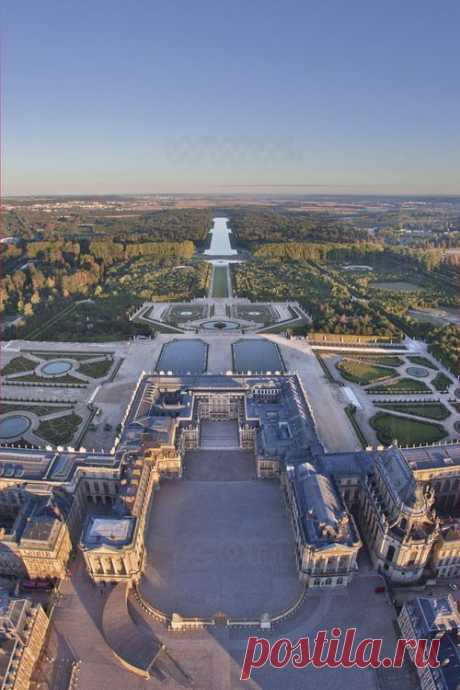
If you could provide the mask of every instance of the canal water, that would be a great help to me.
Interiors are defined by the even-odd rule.
[[[175,374],[185,374],[189,373],[196,374],[205,372],[207,368],[207,353],[208,345],[199,339],[193,340],[174,340],[165,344],[162,349],[156,367],[156,371],[171,371]]]
[[[215,217],[213,220],[213,226],[210,231],[212,236],[211,241],[210,248],[204,252],[206,255],[221,256],[232,256],[239,253],[231,247],[229,235],[231,234],[231,230],[228,226],[228,218],[222,217]]]

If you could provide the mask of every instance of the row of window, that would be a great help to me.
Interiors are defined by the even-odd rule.
[[[85,480],[85,485],[86,491],[90,494],[94,492],[98,495],[100,492],[100,486],[98,481],[90,482]],[[101,482],[102,486],[102,494],[109,495],[113,493],[118,493],[119,489],[118,488],[118,484],[116,483],[112,485],[114,490],[115,491],[111,491],[108,482]]]

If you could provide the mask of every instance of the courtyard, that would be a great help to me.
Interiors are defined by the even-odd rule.
[[[154,606],[168,613],[176,612],[184,616],[212,616],[219,612],[233,618],[259,617],[265,612],[276,614],[293,604],[301,592],[295,563],[294,544],[288,516],[283,504],[280,486],[277,480],[254,481],[248,478],[246,464],[255,475],[251,453],[236,451],[196,451],[186,461],[185,479],[164,482],[154,499],[146,534],[146,565],[140,588],[144,598]],[[225,464],[237,462],[232,482]]]

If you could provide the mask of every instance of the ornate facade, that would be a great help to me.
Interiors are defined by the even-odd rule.
[[[450,593],[447,597],[436,598],[420,597],[408,601],[404,604],[398,617],[398,622],[403,638],[417,640],[422,639],[430,641],[434,639],[439,639],[439,667],[435,668],[428,666],[419,668],[415,666],[419,677],[421,690],[449,690],[458,688],[458,683],[460,675],[460,616],[457,603]],[[415,650],[409,646],[408,648],[410,656],[414,660]]]
[[[60,452],[0,448],[0,572],[16,576],[64,578],[71,551],[79,544],[90,576],[97,582],[137,582],[144,564],[144,533],[154,496],[164,479],[182,477],[182,459],[187,450],[200,447],[202,420],[234,420],[240,447],[254,452],[258,478],[278,478],[288,507],[296,543],[299,577],[309,587],[346,586],[358,567],[359,550],[366,545],[375,568],[394,582],[414,582],[426,577],[449,577],[460,572],[460,446],[455,444],[415,449],[392,448],[376,451],[326,455],[317,436],[308,400],[296,375],[256,376],[143,376],[137,386],[123,421],[123,430],[112,453]],[[108,505],[103,517],[93,514],[87,507],[93,502]]]
[[[33,668],[40,654],[48,625],[48,619],[40,604],[32,604],[29,600],[11,598],[3,592],[0,596],[0,686],[2,690],[28,690],[30,686],[30,680]]]
[[[319,473],[309,462],[295,467],[289,465],[283,473],[281,481],[284,487],[297,547],[297,564],[300,578],[308,587],[343,586],[348,584],[357,568],[357,555],[362,544],[353,518],[348,511],[343,502],[332,478]]]

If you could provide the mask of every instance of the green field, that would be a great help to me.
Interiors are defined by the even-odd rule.
[[[371,383],[391,377],[398,376],[398,373],[393,369],[375,365],[362,361],[352,359],[344,358],[335,365],[337,369],[346,380],[363,385]]]
[[[366,389],[368,393],[380,392],[391,393],[403,393],[410,392],[429,393],[433,391],[422,381],[416,379],[402,378],[395,382],[387,385],[379,384]]]
[[[445,429],[439,424],[404,418],[389,414],[385,412],[379,412],[368,421],[376,432],[379,442],[385,445],[389,445],[395,440],[402,446],[408,446],[416,444],[433,443],[440,441],[448,435]]]
[[[376,407],[403,413],[410,414],[435,420],[443,420],[449,417],[451,413],[442,403],[423,403],[419,404],[415,403],[381,403],[376,405]]]
[[[212,286],[211,297],[220,298],[225,298],[229,296],[228,289],[228,268],[225,266],[214,266],[214,271],[212,281]]]

